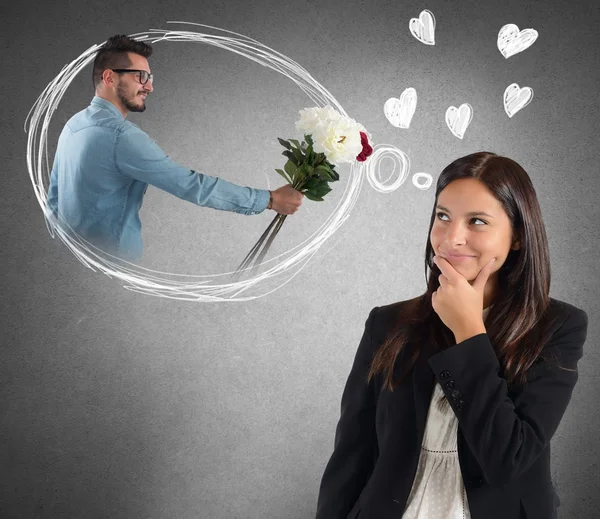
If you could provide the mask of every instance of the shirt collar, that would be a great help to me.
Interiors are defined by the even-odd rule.
[[[94,96],[91,103],[95,105],[100,106],[107,109],[117,116],[124,120],[123,114],[119,110],[116,106],[109,101],[105,99],[98,96]]]

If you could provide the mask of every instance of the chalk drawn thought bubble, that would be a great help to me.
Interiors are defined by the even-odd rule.
[[[268,295],[287,283],[303,268],[326,241],[347,219],[357,200],[365,175],[382,190],[389,192],[399,186],[404,180],[408,170],[407,154],[391,146],[375,145],[374,150],[379,158],[390,152],[400,161],[399,178],[390,184],[385,184],[376,170],[380,160],[352,163],[343,197],[333,212],[315,233],[301,244],[262,263],[263,272],[234,282],[235,270],[217,274],[182,274],[150,270],[116,257],[94,246],[75,233],[62,218],[55,218],[47,205],[47,194],[43,181],[49,179],[46,137],[51,117],[76,75],[92,61],[104,42],[90,47],[72,62],[66,65],[41,93],[28,114],[24,127],[28,134],[27,159],[28,171],[38,202],[43,210],[49,232],[53,237],[58,236],[84,266],[95,272],[99,271],[110,277],[123,281],[126,289],[147,295],[198,302],[245,301]],[[299,86],[317,106],[331,105],[343,115],[348,116],[343,108],[330,92],[293,60],[249,37],[203,24],[188,22],[166,22],[204,27],[217,32],[217,34],[199,32],[156,29],[130,35],[134,39],[147,41],[156,44],[163,41],[204,43],[234,52],[287,77]],[[365,172],[369,163],[369,174]]]

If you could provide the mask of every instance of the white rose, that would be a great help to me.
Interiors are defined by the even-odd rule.
[[[362,150],[360,131],[366,132],[370,141],[370,136],[363,126],[352,119],[342,115],[328,104],[327,106],[307,108],[300,111],[300,118],[296,123],[296,128],[306,134],[311,134],[314,141],[314,150],[318,153],[325,153],[328,161],[335,165],[342,163],[352,163]]]
[[[296,128],[305,133],[312,134],[317,126],[320,124],[326,124],[330,121],[337,121],[343,116],[329,105],[322,108],[320,107],[313,107],[304,109],[299,111],[300,118],[296,123]]]
[[[315,142],[314,148],[317,153],[324,152],[328,161],[335,165],[342,163],[351,163],[355,161],[357,156],[362,150],[361,138],[360,137],[361,126],[351,119],[342,116],[338,121],[317,125],[313,134],[313,138]]]

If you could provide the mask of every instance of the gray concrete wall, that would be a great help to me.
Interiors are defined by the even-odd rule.
[[[247,302],[194,303],[143,295],[123,289],[123,282],[85,268],[60,240],[50,237],[27,170],[25,117],[39,95],[65,64],[113,34],[142,32],[154,28],[186,29],[166,24],[169,19],[203,23],[247,35],[297,61],[334,95],[349,114],[370,129],[375,143],[393,144],[411,157],[411,171],[437,175],[454,158],[485,149],[516,159],[532,176],[547,227],[552,263],[552,295],[587,310],[591,322],[578,385],[553,442],[553,477],[562,500],[560,518],[599,517],[598,476],[598,268],[594,252],[600,248],[598,225],[599,8],[591,2],[456,2],[322,1],[183,2],[92,0],[84,2],[21,2],[2,7],[1,115],[0,289],[0,516],[4,518],[308,518],[314,515],[319,481],[331,451],[342,390],[370,308],[415,296],[425,290],[422,262],[434,189],[417,190],[409,179],[396,191],[382,195],[365,182],[349,219],[293,280],[267,295]],[[157,82],[146,112],[130,117],[176,160],[199,171],[252,187],[275,187],[283,183],[273,169],[284,165],[276,137],[294,137],[297,111],[314,103],[288,78],[225,50],[193,43],[159,42],[150,61]],[[145,268],[198,276],[235,268],[269,222],[273,213],[249,217],[200,208],[150,187],[142,210]],[[301,210],[287,221],[274,250],[278,254],[308,238],[341,200],[349,168],[341,167],[342,179],[321,205],[305,200]],[[63,124],[92,100],[90,65],[72,83],[52,118],[47,140],[51,159]],[[506,61],[495,46],[498,30],[508,22],[540,31],[533,47]],[[418,91],[419,103],[409,130],[396,129],[384,118],[383,103],[411,86]],[[436,46],[421,45],[408,32],[408,21],[427,7],[437,19]],[[474,107],[474,118],[462,141],[452,135],[443,121],[447,107],[467,102]],[[535,89],[533,102],[509,120],[502,106],[503,90],[512,82]]]

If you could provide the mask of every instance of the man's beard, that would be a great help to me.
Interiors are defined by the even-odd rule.
[[[127,109],[128,111],[133,112],[144,112],[146,108],[144,101],[142,99],[142,104],[140,105],[135,104],[132,102],[125,96],[124,89],[120,84],[117,88],[117,95],[119,99]]]

